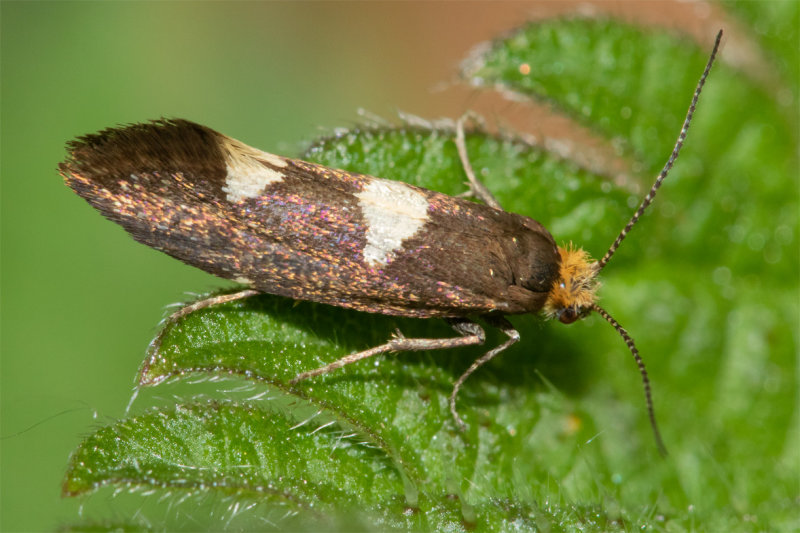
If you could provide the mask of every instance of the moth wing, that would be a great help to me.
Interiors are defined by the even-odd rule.
[[[511,215],[407,185],[324,167],[262,152],[200,125],[181,120],[159,121],[102,131],[70,143],[70,158],[59,166],[67,184],[105,216],[123,226],[136,240],[213,274],[245,284],[265,292],[373,312],[409,316],[459,316],[497,311],[506,313],[527,312],[538,305],[526,291],[515,288],[508,263],[509,250],[497,244],[499,232],[505,234],[520,229],[506,220]]]

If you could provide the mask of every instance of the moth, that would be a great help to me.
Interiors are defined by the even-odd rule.
[[[526,216],[506,212],[473,173],[465,148],[463,119],[457,123],[455,140],[472,195],[483,204],[402,183],[336,169],[264,152],[203,126],[184,120],[161,120],[108,129],[69,142],[69,157],[58,166],[66,184],[109,219],[123,226],[136,240],[194,266],[248,287],[238,292],[209,298],[182,308],[168,319],[173,321],[204,307],[266,293],[374,313],[407,317],[445,319],[459,335],[452,338],[406,338],[399,334],[383,344],[297,375],[292,384],[381,353],[452,348],[485,343],[485,332],[475,318],[501,330],[508,338],[479,358],[455,381],[448,405],[459,428],[466,426],[455,408],[459,388],[472,373],[521,338],[505,316],[537,312],[569,324],[595,311],[613,326],[630,349],[641,373],[651,426],[660,450],[665,450],[655,419],[649,379],[643,362],[629,334],[596,301],[597,277],[654,198],[681,150],[700,94],[721,42],[721,30],[697,86],[674,149],[644,200],[603,257],[595,262],[581,249],[559,246],[542,224]]]

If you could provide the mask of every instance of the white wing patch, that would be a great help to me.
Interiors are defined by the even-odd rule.
[[[225,155],[227,175],[225,186],[221,189],[227,194],[227,200],[231,202],[237,202],[244,199],[260,196],[268,185],[281,181],[285,177],[282,173],[263,164],[267,163],[275,167],[282,168],[287,166],[286,161],[278,156],[258,150],[228,137],[224,137],[221,141],[222,150]]]
[[[371,266],[388,263],[395,255],[395,250],[401,248],[403,241],[411,237],[419,231],[427,220],[428,202],[425,195],[400,182],[380,179],[372,179],[357,196],[362,213],[367,224],[366,243],[363,252],[365,261]]]

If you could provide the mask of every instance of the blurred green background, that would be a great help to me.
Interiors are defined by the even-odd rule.
[[[201,292],[226,284],[130,240],[121,228],[107,222],[62,184],[55,170],[68,139],[113,125],[161,117],[183,117],[202,123],[263,149],[291,156],[323,129],[354,124],[358,107],[388,118],[398,109],[428,117],[455,116],[472,107],[473,91],[445,91],[436,83],[453,81],[458,63],[470,47],[531,17],[575,10],[571,3],[398,3],[144,3],[2,2],[2,128],[0,132],[2,190],[1,373],[0,530],[49,530],[76,518],[81,501],[60,499],[60,483],[69,454],[87,432],[121,417],[130,398],[134,376],[166,304],[186,299],[186,291]],[[673,2],[600,4],[598,8],[648,22],[660,22],[711,38],[720,24],[691,6]]]

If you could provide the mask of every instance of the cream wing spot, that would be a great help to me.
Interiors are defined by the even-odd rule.
[[[396,251],[402,246],[402,242],[416,234],[423,226],[427,220],[428,202],[424,194],[400,182],[378,179],[372,179],[357,196],[361,210],[367,225],[366,242],[363,252],[364,259],[371,266],[388,263],[394,256]]]
[[[284,180],[284,175],[273,167],[280,168],[285,168],[287,164],[286,160],[278,156],[258,150],[229,137],[223,137],[220,142],[221,148],[225,158],[227,175],[225,181],[225,186],[221,189],[227,194],[227,201],[236,202],[261,195],[268,185]]]

